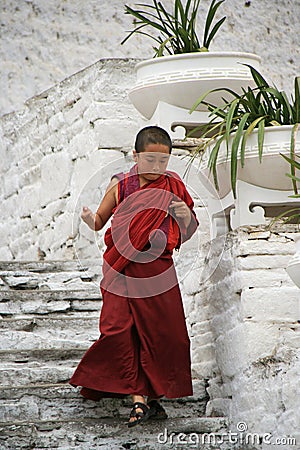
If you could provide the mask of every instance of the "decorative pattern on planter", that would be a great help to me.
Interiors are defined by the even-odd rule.
[[[260,59],[257,55],[238,52],[206,52],[185,54],[166,56],[142,62],[136,65],[137,80],[135,86],[129,91],[129,97],[136,109],[152,124],[163,126],[168,130],[173,137],[180,138],[184,137],[181,133],[173,134],[172,125],[176,122],[189,122],[196,124],[208,122],[208,114],[205,112],[205,122],[202,116],[197,116],[197,111],[190,116],[189,111],[195,102],[204,92],[224,86],[239,92],[242,87],[246,88],[252,85],[252,80],[249,69],[242,64],[249,64],[258,69]],[[222,95],[221,91],[209,95],[208,100],[218,105]],[[159,122],[160,116],[164,115],[164,104],[169,106],[168,117],[164,116],[164,123]],[[201,104],[199,108],[204,114],[205,108]]]

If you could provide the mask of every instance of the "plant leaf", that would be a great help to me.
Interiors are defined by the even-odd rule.
[[[207,48],[208,49],[210,45],[211,42],[215,36],[219,29],[222,25],[226,19],[226,16],[225,16],[217,22],[214,26],[209,35],[206,41],[203,42],[203,47]]]
[[[257,135],[258,139],[258,146],[259,158],[260,164],[262,161],[263,147],[264,137],[265,121],[263,118],[258,124],[258,131]]]
[[[289,163],[291,164],[291,175],[295,176],[296,174],[295,148],[296,144],[296,137],[300,124],[299,125],[298,123],[294,125],[291,135],[290,154],[290,158],[293,162]],[[292,179],[293,187],[295,194],[298,194],[297,183],[295,179]]]
[[[218,156],[219,151],[220,147],[221,144],[224,139],[224,137],[220,137],[214,146],[210,154],[209,160],[208,162],[208,166],[210,170],[213,174],[214,183],[217,190],[219,190],[218,180],[216,167]]]
[[[294,120],[295,123],[299,123],[300,121],[300,77],[296,77],[295,80],[294,86],[295,94],[294,105],[295,109]]]
[[[232,124],[235,112],[238,105],[239,101],[238,99],[234,99],[231,103],[228,111],[225,130],[225,136],[227,145],[227,149],[228,147],[230,133],[232,130]]]
[[[241,145],[241,160],[243,163],[244,165],[245,152],[245,148],[247,140],[249,136],[257,125],[265,118],[263,117],[259,117],[250,124],[244,133]]]
[[[211,33],[209,33],[210,28],[214,18],[217,11],[220,6],[225,0],[221,0],[217,3],[216,4],[216,0],[213,0],[211,4],[206,18],[203,39],[203,43],[202,45],[208,49],[211,41],[214,36],[220,27],[223,23],[225,21],[226,17],[224,17],[220,20],[217,23],[214,27]]]

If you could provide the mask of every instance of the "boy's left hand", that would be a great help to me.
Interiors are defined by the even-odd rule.
[[[182,219],[183,221],[185,226],[188,227],[190,223],[191,219],[191,213],[190,209],[184,201],[172,201],[169,207],[170,209],[171,207],[176,217]]]

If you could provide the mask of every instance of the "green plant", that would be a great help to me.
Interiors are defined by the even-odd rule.
[[[201,46],[196,30],[196,20],[201,0],[187,0],[185,8],[181,0],[175,0],[173,13],[168,12],[160,1],[153,0],[153,5],[141,4],[136,4],[143,9],[134,9],[125,4],[125,13],[131,15],[135,18],[133,23],[138,27],[131,31],[128,36],[120,43],[123,44],[135,33],[145,35],[157,42],[158,46],[152,48],[156,51],[154,56],[162,56],[165,50],[169,54],[177,54],[204,51],[208,51],[209,45],[226,18],[225,16],[221,19],[211,28],[216,13],[219,7],[225,0],[212,0],[207,15],[205,22],[203,41]],[[147,27],[159,32],[158,36],[154,36],[144,30]]]
[[[207,92],[200,97],[192,107],[191,113],[201,104],[205,104],[212,118],[203,129],[202,137],[206,138],[203,144],[199,147],[198,152],[204,152],[209,146],[210,152],[208,167],[213,176],[215,185],[218,190],[217,165],[218,155],[222,142],[226,142],[227,156],[230,160],[231,172],[231,184],[234,196],[236,196],[236,187],[238,160],[244,168],[246,143],[250,134],[257,128],[258,150],[259,160],[262,161],[265,127],[284,125],[294,125],[292,130],[290,152],[290,159],[295,160],[295,141],[300,119],[300,77],[295,78],[294,96],[289,100],[285,92],[279,90],[275,87],[269,85],[259,72],[250,65],[246,65],[250,69],[255,86],[254,88],[242,89],[242,93],[237,93],[227,88],[220,88]],[[231,100],[222,99],[223,103],[218,107],[205,100],[209,93],[223,90],[231,95]],[[293,180],[295,190],[296,182],[297,181]]]

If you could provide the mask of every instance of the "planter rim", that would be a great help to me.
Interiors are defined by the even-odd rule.
[[[155,58],[147,59],[136,64],[136,68],[138,68],[153,64],[158,64],[163,61],[167,61],[176,59],[180,60],[191,59],[196,59],[200,56],[203,60],[204,58],[209,59],[215,57],[225,58],[228,57],[246,57],[257,60],[259,62],[261,61],[261,57],[253,53],[241,52],[232,52],[228,51],[224,52],[219,51],[217,52],[199,52],[187,53],[171,55],[163,56]]]
[[[276,132],[276,131],[280,132],[280,131],[284,132],[285,131],[291,131],[295,124],[291,124],[293,125],[283,125],[269,126],[265,126],[264,131],[265,132],[272,131]],[[251,135],[259,133],[258,132],[258,128],[253,129],[249,135],[249,139]],[[234,136],[235,134],[235,132],[231,133],[230,132],[230,136]]]
[[[292,129],[295,124],[291,125],[285,125],[273,126],[269,126],[265,127],[264,132],[288,132],[290,133]],[[248,137],[248,141],[253,135],[255,136],[258,132],[258,128],[254,128],[256,129],[252,130]],[[207,148],[211,148],[215,145],[213,144],[219,139],[217,138],[211,142]],[[235,132],[231,132],[229,136],[231,140],[235,137]],[[300,136],[300,133],[296,136],[298,137],[297,142]],[[224,140],[221,145],[225,145],[225,141]]]
[[[271,126],[265,127],[264,131],[265,133],[272,132],[277,133],[275,132],[282,133],[288,133],[290,134],[294,125],[281,125],[277,126]],[[248,142],[254,135],[255,140],[258,132],[258,131],[257,127],[249,134],[248,138]],[[211,150],[215,144],[215,142],[219,139],[217,138],[210,143],[208,147]],[[230,141],[234,140],[235,132],[232,132],[229,136]],[[219,155],[217,164],[223,164],[223,159]],[[251,153],[249,156],[249,152],[246,152],[245,157],[247,158],[251,157]],[[221,149],[223,147],[222,146],[226,145],[225,140],[224,140],[221,145]],[[300,138],[300,134],[297,134],[297,143]],[[238,159],[240,159],[240,152],[238,155]],[[256,152],[254,149],[255,153],[255,157],[257,157]],[[205,155],[206,151],[202,154]],[[226,156],[226,160],[228,159]]]

